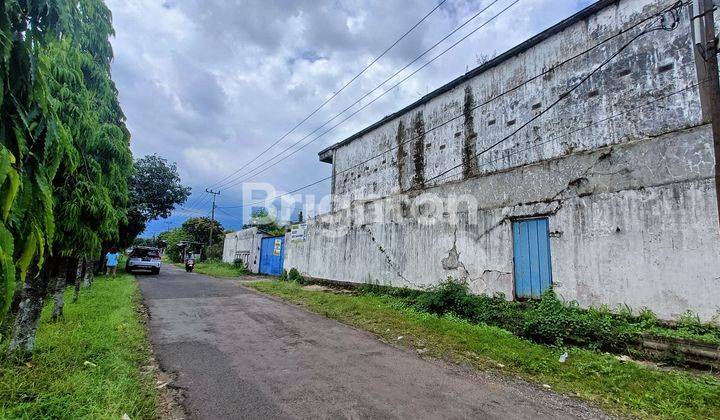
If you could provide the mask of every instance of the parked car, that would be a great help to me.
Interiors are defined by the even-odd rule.
[[[125,269],[129,273],[140,270],[149,270],[155,275],[159,274],[161,266],[161,256],[158,248],[148,247],[134,247],[128,256]]]

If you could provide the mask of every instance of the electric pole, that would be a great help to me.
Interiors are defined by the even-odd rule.
[[[716,37],[714,22],[714,6],[712,0],[693,0],[691,11],[692,34],[695,46],[695,58],[700,94],[703,123],[711,122],[714,148],[714,156],[715,162],[714,173],[719,221],[720,223],[720,78],[718,74],[718,61],[717,57],[718,41]]]
[[[216,198],[219,194],[220,196],[220,191],[213,191],[209,189],[204,190],[208,193],[213,195],[212,203],[211,218],[210,231],[208,244],[212,247],[213,242],[214,220],[216,205]]]

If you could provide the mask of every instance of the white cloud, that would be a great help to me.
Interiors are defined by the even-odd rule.
[[[437,4],[437,0],[246,0],[107,0],[114,16],[115,29],[113,73],[133,137],[132,147],[136,157],[155,152],[177,163],[184,180],[198,191],[228,175],[293,127]],[[330,166],[317,161],[317,151],[340,140],[474,67],[478,56],[502,52],[584,7],[588,0],[522,0],[514,8],[406,82],[402,86],[304,150],[252,180],[272,183],[277,189],[290,190],[330,174]],[[278,145],[280,149],[303,137],[372,88],[490,2],[484,1],[449,0],[415,31],[306,124]],[[511,0],[503,0],[425,58],[432,57],[508,4]],[[221,196],[219,204],[240,202],[239,189],[234,189]],[[330,187],[325,182],[309,190],[321,196]],[[238,226],[238,220],[227,219],[227,225]]]

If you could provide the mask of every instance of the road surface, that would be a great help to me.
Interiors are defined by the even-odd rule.
[[[541,418],[602,418],[602,413],[573,399],[554,394],[540,387],[463,368],[435,360],[422,359],[414,352],[393,347],[377,340],[374,336],[244,287],[240,281],[216,279],[165,265],[159,276],[138,276],[145,303],[149,311],[151,339],[160,368],[177,376],[174,385],[183,390],[183,406],[190,417],[201,419],[341,418],[405,418],[409,419],[494,418],[532,419]]]

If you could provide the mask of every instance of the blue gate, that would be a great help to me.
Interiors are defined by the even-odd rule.
[[[514,262],[515,294],[516,298],[540,298],[544,292],[550,288],[552,280],[552,274],[549,240],[548,218],[537,218],[535,219],[520,220],[513,222],[513,240]]]
[[[283,269],[284,251],[284,237],[271,237],[269,238],[263,238],[261,242],[260,263],[259,272],[262,274],[277,276],[281,275]]]

